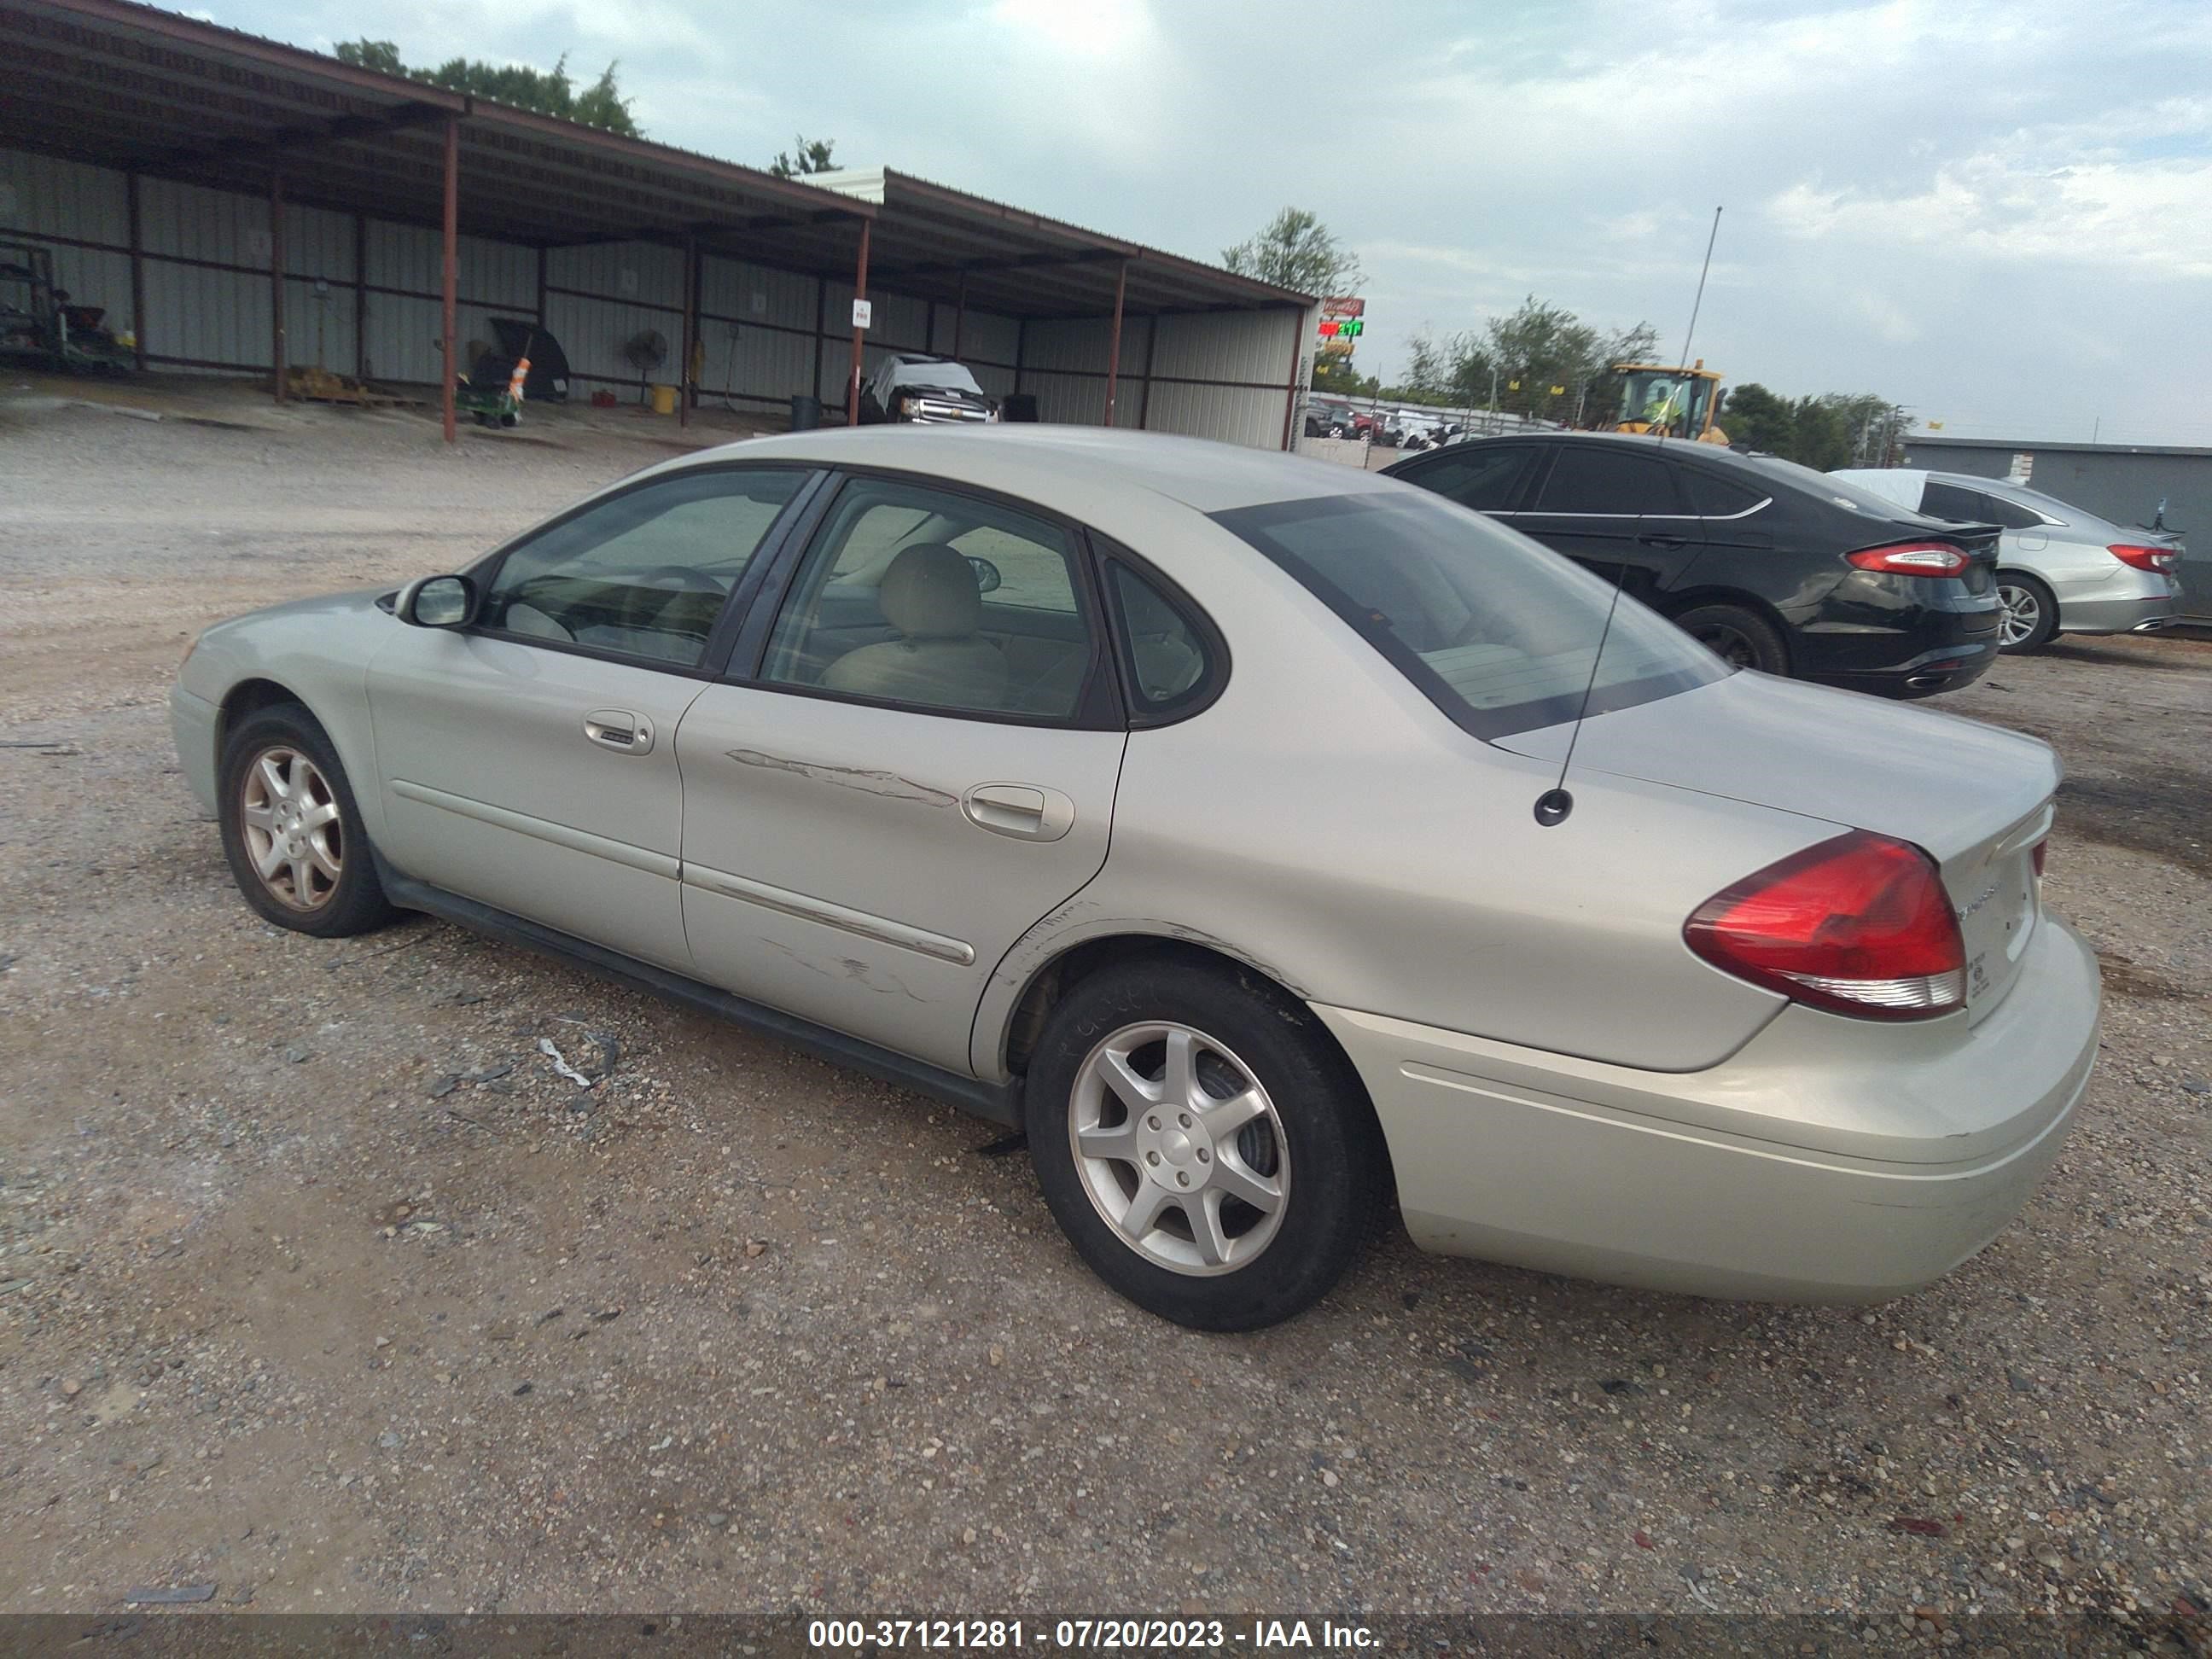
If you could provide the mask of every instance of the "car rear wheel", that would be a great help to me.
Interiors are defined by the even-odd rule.
[[[1085,979],[1054,1008],[1031,1062],[1024,1098],[1030,1154],[1048,1206],[1085,1262],[1114,1290],[1152,1314],[1193,1328],[1230,1332],[1271,1326],[1304,1310],[1331,1288],[1372,1233],[1386,1179],[1381,1138],[1355,1074],[1301,1004],[1250,977],[1164,957],[1136,961]]]
[[[2041,580],[2024,574],[2007,571],[1999,573],[1997,592],[2002,606],[2000,619],[2000,648],[2004,653],[2026,653],[2040,650],[2048,644],[2058,629],[2058,610],[2053,593]]]
[[[1760,614],[1741,606],[1722,605],[1698,605],[1675,617],[1676,624],[1731,665],[1785,676],[1789,671],[1788,648],[1779,631]]]
[[[298,704],[284,704],[260,710],[240,723],[225,744],[222,771],[221,823],[223,845],[235,882],[251,906],[265,919],[282,927],[318,937],[341,937],[371,930],[393,915],[374,866],[365,830],[343,768],[320,726]]]

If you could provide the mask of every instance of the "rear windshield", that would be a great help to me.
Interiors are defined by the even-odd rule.
[[[1741,453],[1736,457],[1746,466],[1832,504],[1859,514],[1893,523],[1931,525],[1943,523],[1861,483],[1765,453]]]
[[[1222,512],[1213,518],[1304,584],[1402,672],[1447,715],[1477,737],[1495,738],[1573,719],[1589,685],[1590,714],[1634,706],[1714,681],[1730,671],[1715,656],[1638,602],[1623,595],[1607,633],[1611,586],[1525,537],[1425,491],[1407,490],[1293,501]]]

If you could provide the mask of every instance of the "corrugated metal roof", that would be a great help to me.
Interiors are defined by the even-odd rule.
[[[465,232],[546,247],[634,240],[698,246],[775,268],[836,276],[853,271],[862,223],[870,224],[872,277],[890,289],[1018,317],[1096,315],[1112,309],[1118,282],[1127,310],[1176,312],[1307,306],[1311,298],[1163,252],[885,169],[872,173],[880,205],[862,191],[821,188],[661,143],[635,139],[348,64],[331,57],[126,0],[0,0],[0,48],[10,67],[10,88],[0,104],[0,144],[183,181],[264,189],[280,170],[287,200],[404,222],[436,224],[443,214],[443,145],[448,123],[459,122],[459,220]]]

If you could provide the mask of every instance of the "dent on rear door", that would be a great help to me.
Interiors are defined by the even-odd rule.
[[[690,947],[701,975],[738,994],[949,1069],[967,1072],[972,1018],[993,969],[1021,934],[1089,882],[1104,863],[1126,732],[1027,726],[812,697],[752,685],[712,685],[684,715],[675,740],[684,781],[682,908]],[[1032,837],[974,793],[991,784],[1050,796],[1058,834]]]

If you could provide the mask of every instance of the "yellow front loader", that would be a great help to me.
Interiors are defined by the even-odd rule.
[[[1625,433],[1659,434],[1726,447],[1729,441],[1715,422],[1722,376],[1705,368],[1701,359],[1688,368],[1633,364],[1615,364],[1611,372],[1620,390],[1613,429]]]

